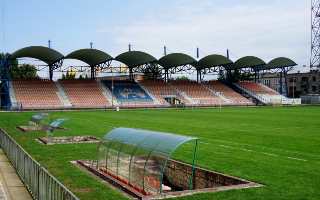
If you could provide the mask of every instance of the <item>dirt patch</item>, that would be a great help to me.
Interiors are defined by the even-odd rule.
[[[71,144],[88,143],[97,143],[100,141],[97,137],[91,136],[64,136],[60,137],[43,137],[36,139],[40,142],[46,145],[63,144]]]
[[[44,131],[45,129],[44,127],[40,126],[17,126],[16,128],[21,131],[24,132],[40,131]],[[55,129],[59,130],[67,130],[66,128],[62,127],[59,127]]]

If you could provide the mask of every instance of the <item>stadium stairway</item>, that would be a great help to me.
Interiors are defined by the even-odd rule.
[[[221,105],[222,104],[223,104],[227,105],[232,103],[232,101],[224,96],[221,92],[216,91],[212,89],[206,85],[204,84],[200,84],[216,96],[220,98],[222,101]]]
[[[101,88],[102,92],[102,93],[105,97],[111,104],[115,106],[119,106],[119,104],[117,100],[114,96],[112,98],[112,92],[108,89],[110,88],[105,87],[101,80],[97,80],[98,86]]]
[[[71,108],[72,106],[72,105],[69,99],[60,83],[57,81],[56,80],[55,84],[58,90],[58,96],[60,100],[63,104],[64,107],[67,108]]]
[[[196,102],[184,92],[180,90],[169,82],[167,84],[176,91],[178,95],[182,97],[185,101],[186,105],[196,105]]]
[[[20,107],[18,102],[16,98],[15,92],[11,81],[9,81],[9,94],[11,105],[11,109],[13,109],[14,110],[19,108]]]
[[[150,92],[141,84],[138,82],[136,82],[142,89],[143,90],[151,97],[155,105],[161,105],[160,101]]]
[[[283,96],[279,94],[275,91],[268,87],[259,83],[257,83],[249,82],[253,84],[253,86],[259,88],[259,90],[264,90],[261,92],[255,91],[252,89],[250,89],[241,83],[233,83],[234,86],[257,101],[259,105],[259,103],[265,105],[271,105],[282,104],[282,100]],[[273,94],[268,94],[268,93],[272,93]]]

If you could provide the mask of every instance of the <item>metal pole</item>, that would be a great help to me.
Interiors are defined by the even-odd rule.
[[[196,139],[195,144],[193,157],[192,166],[192,172],[191,176],[189,180],[189,189],[192,190],[193,188],[193,182],[195,171],[195,162],[197,149],[198,143],[198,139]]]
[[[196,53],[196,57],[199,58],[199,47],[197,47]]]
[[[112,110],[114,106],[114,95],[113,97],[114,91],[114,79],[113,70],[111,66],[112,80],[112,86],[111,91],[112,89],[111,93],[112,91]]]

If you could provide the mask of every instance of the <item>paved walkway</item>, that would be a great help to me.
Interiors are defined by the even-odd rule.
[[[25,187],[16,173],[15,169],[13,168],[11,164],[2,150],[1,148],[0,151],[0,200],[32,200],[32,198]]]

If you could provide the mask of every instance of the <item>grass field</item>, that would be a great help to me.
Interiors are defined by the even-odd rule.
[[[203,167],[243,178],[263,184],[265,187],[190,196],[180,199],[236,199],[247,200],[266,199],[273,200],[288,199],[292,200],[312,199],[316,200],[320,199],[320,107],[302,107],[282,108],[262,107],[260,108],[238,108],[208,109],[182,110],[135,110],[115,112],[108,111],[58,112],[50,113],[51,118],[63,117],[69,119],[64,125],[71,130],[56,132],[56,135],[93,135],[101,137],[113,127],[134,127],[168,132],[199,137],[201,142],[198,150],[197,164]],[[96,144],[58,145],[48,146],[40,145],[34,139],[45,134],[40,132],[24,134],[16,130],[15,126],[26,124],[33,113],[27,112],[25,113],[0,113],[0,126],[15,138],[32,156],[42,164],[78,196],[82,199],[94,200],[99,199],[126,199],[122,194],[115,190],[109,188],[72,165],[69,161],[80,159],[96,159]],[[187,155],[180,151],[176,156],[182,158]]]

